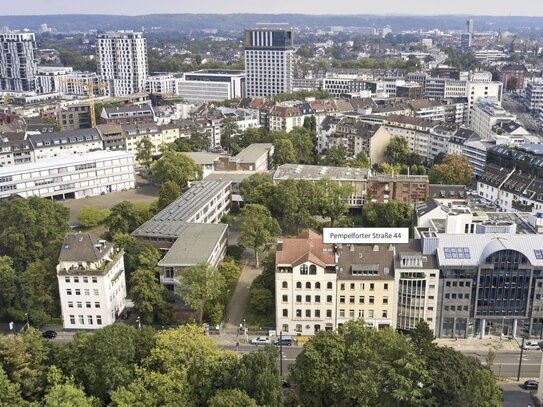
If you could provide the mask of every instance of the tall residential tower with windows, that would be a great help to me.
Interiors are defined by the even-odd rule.
[[[294,31],[286,24],[266,24],[259,25],[254,29],[245,30],[245,55],[246,77],[246,97],[253,97],[272,96],[281,93],[292,93],[293,62],[294,48]]]
[[[36,44],[34,33],[11,33],[0,33],[0,90],[5,91],[32,91],[35,87],[35,77],[37,70],[37,60],[35,56]]]
[[[147,43],[141,32],[125,31],[109,32],[97,36],[96,44],[98,65],[98,73],[103,81],[108,82],[109,96],[119,96],[142,92],[145,92],[148,74]]]

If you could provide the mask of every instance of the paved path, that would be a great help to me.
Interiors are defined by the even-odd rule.
[[[512,384],[504,384],[500,386],[503,390],[503,407],[524,407],[533,406],[532,399],[530,395],[530,392],[523,389],[517,384],[510,383]]]
[[[236,330],[242,322],[249,302],[250,287],[255,278],[262,273],[262,269],[254,267],[249,264],[248,260],[244,258],[241,274],[230,302],[227,307],[224,319],[224,329],[228,332],[232,332]]]

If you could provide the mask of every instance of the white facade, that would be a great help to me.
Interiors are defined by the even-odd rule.
[[[243,71],[231,70],[206,69],[197,71],[185,73],[182,78],[175,79],[176,94],[189,102],[206,102],[221,101],[236,98],[243,98],[245,91],[245,74]]]
[[[174,94],[176,86],[176,80],[173,74],[160,74],[156,75],[152,75],[147,78],[146,85],[146,92],[154,94]]]
[[[67,77],[73,70],[71,67],[38,66],[35,80],[36,82],[35,88],[37,93],[43,93],[62,92],[60,90],[65,82]]]
[[[37,68],[37,60],[35,56],[36,46],[35,37],[34,33],[0,33],[0,90],[7,91],[29,91],[34,90],[35,84],[35,76]]]
[[[98,73],[102,79],[109,83],[109,96],[121,96],[145,91],[148,73],[147,44],[146,40],[141,32],[125,31],[111,32],[103,34],[97,35],[97,49]]]
[[[293,63],[294,50],[293,45],[293,33],[292,29],[276,28],[264,29],[246,30],[245,38],[246,97],[253,97],[272,96],[281,93],[292,93]]]
[[[101,151],[84,154],[39,161],[35,163],[22,164],[15,166],[0,168],[0,198],[16,195],[26,198],[33,196],[64,198],[81,198],[135,187],[134,158],[133,154],[123,151],[110,152]]]
[[[69,131],[31,135],[28,138],[33,148],[34,161],[45,160],[60,157],[72,156],[75,154],[82,154],[98,150],[103,150],[103,143],[100,133],[95,129],[81,129]]]
[[[471,115],[470,125],[471,129],[478,133],[483,140],[491,140],[494,133],[492,127],[499,121],[515,121],[517,117],[511,114],[501,107],[499,100],[494,97],[485,98],[481,98],[474,103]]]
[[[125,307],[126,289],[124,262],[124,252],[116,250],[110,243],[88,234],[75,234],[66,236],[57,268],[57,274],[64,329],[85,329],[89,330],[98,329],[114,323],[119,315]],[[69,251],[71,247],[85,244],[92,246],[85,250],[96,251],[97,257],[96,261],[79,261],[75,258],[63,261],[63,252]]]
[[[526,88],[526,104],[528,109],[538,111],[543,105],[543,79],[539,78],[529,81]]]

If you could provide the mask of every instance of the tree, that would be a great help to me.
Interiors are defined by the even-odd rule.
[[[359,168],[368,168],[370,167],[370,163],[368,158],[366,154],[363,151],[358,154],[350,164],[352,167]]]
[[[264,172],[258,172],[243,180],[240,186],[240,192],[246,204],[260,204],[268,207],[270,198],[273,194],[274,188],[275,188],[271,174]]]
[[[201,166],[197,166],[193,159],[184,154],[171,151],[166,151],[161,158],[153,163],[152,167],[152,174],[155,180],[160,183],[163,184],[168,181],[172,181],[178,184],[180,188],[185,188],[189,181],[202,178],[202,170]]]
[[[181,190],[178,184],[173,181],[166,181],[161,187],[159,192],[158,205],[158,210],[161,210],[165,208],[170,204],[176,200],[181,194]]]
[[[277,166],[290,163],[296,163],[296,153],[293,144],[291,140],[280,138],[282,139],[277,139],[274,143],[274,152],[273,156],[274,164]]]
[[[328,178],[321,178],[316,185],[317,194],[320,198],[319,207],[319,213],[322,217],[330,219],[330,226],[333,227],[336,220],[348,213],[348,200],[352,193],[352,186],[345,184],[341,184]]]
[[[473,174],[471,165],[467,157],[460,155],[448,155],[444,157],[443,162],[432,167],[429,172],[430,183],[436,184],[457,185],[471,185]]]
[[[314,160],[314,153],[316,145],[316,132],[309,130],[304,127],[294,127],[291,132],[287,134],[288,139],[292,142],[296,156],[296,162],[303,164],[313,164]]]
[[[304,119],[303,127],[308,130],[312,132],[316,132],[317,128],[316,123],[316,117],[313,115],[309,116],[306,116]]]
[[[140,254],[140,266],[131,274],[130,281],[131,290],[130,291],[135,307],[139,314],[142,322],[146,324],[151,324],[160,317],[167,318],[167,315],[160,315],[164,312],[167,312],[167,305],[162,287],[160,285],[158,278],[158,271],[157,267],[158,259],[148,258],[141,258],[144,256]]]
[[[237,389],[229,389],[227,390],[219,390],[208,402],[208,407],[257,407],[255,400],[248,396],[244,391]]]
[[[6,255],[13,259],[14,269],[18,272],[24,270],[28,264],[36,260],[45,258],[49,256],[57,258],[65,233],[70,230],[69,217],[69,210],[61,205],[49,199],[34,197],[26,199],[3,200],[0,204],[0,256]]]
[[[248,395],[254,399],[259,406],[268,407],[282,406],[282,388],[277,360],[278,354],[278,350],[270,346],[263,350],[247,353],[242,356],[238,370],[237,379],[237,387],[245,391]]]
[[[209,136],[203,131],[198,128],[194,127],[191,131],[191,135],[188,141],[191,147],[191,151],[196,152],[204,151],[208,151],[211,146],[211,142]]]
[[[404,405],[424,405],[429,393],[427,386],[432,382],[423,359],[414,352],[409,342],[400,334],[392,330],[376,330],[365,325],[362,319],[346,322],[338,332],[324,331],[319,332],[305,344],[304,348],[297,358],[291,376],[297,385],[301,405],[309,405],[317,407],[333,405],[342,406],[360,406],[381,405],[385,406]]]
[[[20,384],[11,382],[5,372],[1,364],[0,365],[0,405],[5,406],[16,406],[18,407],[29,406],[30,403],[27,403],[22,397],[20,390]]]
[[[338,167],[347,167],[347,155],[348,151],[346,146],[342,144],[338,144],[340,145],[335,145],[329,149],[325,156],[323,160],[323,164],[326,165]]]
[[[143,265],[152,264],[157,264],[161,256],[159,251],[156,247],[146,243],[126,233],[118,233],[113,236],[113,242],[115,246],[124,249],[125,253],[124,258],[126,278],[129,287],[131,287],[131,274]]]
[[[80,210],[77,217],[78,223],[84,228],[92,228],[104,222],[109,215],[110,211],[106,209],[101,211],[97,209],[90,205],[83,205]]]
[[[463,405],[470,407],[501,407],[503,404],[501,390],[496,384],[493,374],[490,370],[483,369],[479,369],[469,378],[465,386],[464,403]]]
[[[254,250],[256,266],[259,267],[259,258],[258,254],[266,244],[271,243],[275,237],[281,235],[281,230],[276,220],[272,218],[269,210],[264,206],[256,204],[248,204],[243,210],[241,218],[240,229],[239,243]]]
[[[433,341],[435,340],[435,337],[429,326],[425,321],[421,319],[417,324],[415,329],[411,330],[409,334],[413,348],[417,354],[423,355],[427,355],[435,349],[436,345]]]
[[[204,310],[216,303],[226,286],[224,277],[213,267],[206,263],[200,263],[182,270],[180,277],[180,292],[186,304],[198,312],[198,319],[201,323],[203,319]],[[219,321],[212,321],[216,323]]]
[[[399,174],[401,171],[401,165],[399,164],[390,164],[386,162],[380,164],[379,169],[382,173],[390,175]]]
[[[409,204],[396,200],[392,200],[385,203],[368,203],[363,209],[363,213],[362,218],[364,226],[381,227],[407,227],[411,226],[412,220],[412,209]]]
[[[252,308],[257,312],[263,314],[269,311],[274,302],[274,298],[272,293],[269,289],[257,286],[258,285],[252,285],[250,291],[250,304]]]
[[[5,316],[8,309],[12,307],[17,296],[17,276],[13,267],[13,262],[11,258],[7,256],[0,256],[0,287],[3,287],[0,291],[0,318]]]
[[[239,133],[239,127],[237,123],[233,118],[228,117],[223,120],[223,132],[221,138],[221,146],[224,148],[230,148],[231,143],[234,136]]]
[[[99,400],[93,397],[87,397],[83,389],[75,385],[73,377],[69,378],[64,377],[59,369],[54,365],[49,368],[49,371],[47,377],[49,387],[43,400],[45,407],[97,407],[101,406]]]
[[[137,150],[136,159],[139,163],[143,165],[148,169],[149,169],[153,160],[152,154],[154,147],[152,142],[149,137],[144,137],[138,142],[137,146]]]
[[[140,226],[137,209],[133,203],[129,201],[122,201],[111,208],[109,216],[106,219],[106,224],[108,227],[111,234],[113,235],[117,233],[131,233]]]
[[[387,161],[392,164],[407,164],[410,154],[409,146],[408,145],[407,140],[401,137],[394,136],[391,140],[385,150],[385,157]]]

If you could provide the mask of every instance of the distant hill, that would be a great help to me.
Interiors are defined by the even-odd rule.
[[[7,26],[13,29],[28,29],[37,30],[41,24],[45,24],[60,31],[85,31],[91,29],[98,29],[99,31],[127,29],[140,30],[144,27],[148,30],[154,27],[159,27],[163,31],[171,31],[186,32],[194,30],[213,29],[228,31],[241,31],[245,28],[253,26],[257,22],[285,22],[299,28],[305,27],[326,29],[331,26],[378,27],[391,26],[394,31],[406,30],[431,29],[435,28],[443,30],[456,29],[463,29],[468,16],[456,15],[430,16],[414,16],[392,15],[381,16],[373,15],[314,15],[292,14],[160,14],[136,16],[94,15],[70,15],[17,16],[0,16],[0,27]],[[478,16],[474,17],[476,31],[499,30],[521,31],[543,26],[543,17]]]

